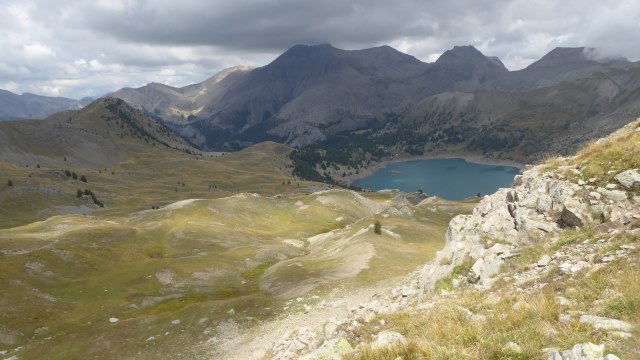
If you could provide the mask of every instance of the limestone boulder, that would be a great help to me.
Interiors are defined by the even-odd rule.
[[[582,315],[580,318],[580,323],[592,325],[596,330],[611,331],[633,332],[634,326],[627,322],[615,319],[597,316],[589,315]]]
[[[627,199],[627,194],[625,191],[619,190],[608,190],[604,188],[599,188],[598,187],[597,192],[604,196],[606,198],[613,201],[622,201]]]
[[[371,344],[371,348],[375,350],[376,349],[382,349],[397,346],[403,346],[407,344],[407,341],[405,337],[399,333],[391,331],[383,331],[376,335],[374,340]]]
[[[640,189],[640,172],[634,169],[630,169],[618,174],[613,178],[621,185],[626,189],[630,191],[637,190],[635,189]]]
[[[571,349],[560,352],[553,352],[548,355],[548,360],[602,360],[605,348],[603,344],[598,345],[591,343],[575,344]]]

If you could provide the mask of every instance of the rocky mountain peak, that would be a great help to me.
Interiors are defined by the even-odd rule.
[[[589,61],[585,55],[585,47],[556,47],[540,59],[529,66],[529,68],[550,67],[555,67],[561,65]]]
[[[604,54],[595,48],[587,47],[557,47],[529,66],[529,68],[535,68],[567,66],[574,64],[595,63],[607,64],[624,63],[629,63],[626,58],[618,56],[613,56]]]
[[[493,59],[486,56],[472,45],[467,45],[465,46],[454,46],[453,49],[445,51],[437,60],[435,64],[450,64],[454,65],[465,64],[471,64],[477,66],[486,66],[494,68],[502,68],[505,72],[507,70],[499,59],[493,56]]]
[[[328,54],[339,50],[329,44],[323,44],[311,45],[299,44],[293,46],[287,50],[282,54],[275,59],[272,63],[277,63],[285,61],[295,61],[296,59],[307,58],[313,56],[318,56],[324,54]]]

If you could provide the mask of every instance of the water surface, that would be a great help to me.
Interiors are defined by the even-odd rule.
[[[493,193],[499,188],[510,186],[515,176],[519,173],[519,169],[515,167],[498,165],[487,165],[468,162],[463,159],[455,158],[451,159],[440,159],[418,160],[394,163],[390,164],[367,177],[354,181],[354,185],[370,190],[397,189],[408,192],[414,192],[420,189],[429,195],[435,195],[448,200],[461,200],[479,194],[484,195]]]

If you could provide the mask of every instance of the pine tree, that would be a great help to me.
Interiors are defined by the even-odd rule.
[[[374,222],[374,233],[381,235],[381,224],[379,220],[376,220],[375,224]]]

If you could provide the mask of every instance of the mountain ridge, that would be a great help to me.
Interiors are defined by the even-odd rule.
[[[38,95],[26,92],[20,95],[14,93],[7,90],[0,89],[0,121],[5,120],[15,120],[39,118],[43,118],[60,111],[79,109],[90,103],[94,99],[89,97],[77,100],[61,97],[53,97]]]
[[[329,44],[293,46],[267,65],[250,70],[237,71],[225,70],[228,74],[219,82],[207,87],[219,96],[195,103],[184,96],[174,94],[155,104],[145,99],[144,92],[155,85],[137,89],[135,94],[113,94],[166,120],[184,135],[200,146],[212,149],[229,150],[239,149],[260,141],[271,140],[298,147],[330,140],[341,132],[390,125],[387,114],[403,117],[431,96],[449,92],[471,92],[493,90],[514,93],[552,87],[559,91],[561,83],[596,77],[600,73],[629,67],[633,64],[623,59],[599,59],[596,50],[585,48],[556,48],[528,67],[517,71],[508,71],[499,59],[486,56],[472,46],[457,46],[445,52],[433,63],[426,63],[387,46],[358,50],[341,50]]]

